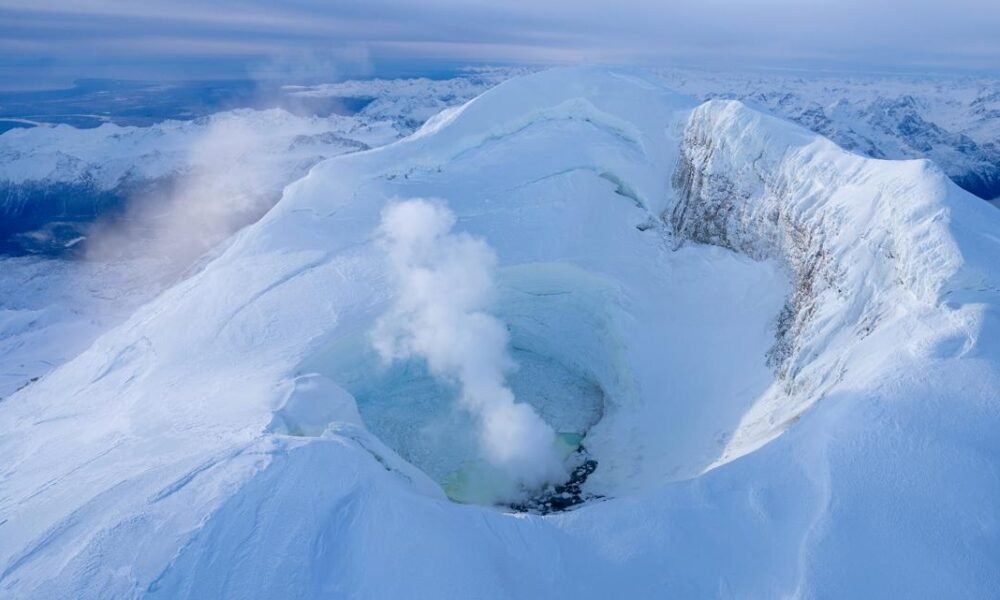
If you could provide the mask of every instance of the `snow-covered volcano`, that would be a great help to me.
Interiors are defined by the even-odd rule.
[[[458,109],[447,110],[401,143],[323,161],[285,191],[282,200],[199,272],[172,288],[70,362],[0,404],[0,590],[10,597],[741,597],[989,597],[1000,585],[1000,440],[999,212],[958,188],[929,161],[881,162],[849,154],[819,136],[731,101],[697,104],[638,74],[570,68],[509,80]],[[581,487],[587,501],[572,511],[543,515],[450,501],[443,490],[480,458],[469,417],[455,402],[455,390],[418,359],[386,365],[372,346],[371,331],[397,300],[379,231],[386,205],[417,198],[438,198],[455,216],[454,230],[487,243],[495,255],[495,292],[486,310],[506,326],[513,369],[505,384],[556,431],[580,436],[596,467]]]

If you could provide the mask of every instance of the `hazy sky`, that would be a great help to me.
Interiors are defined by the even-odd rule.
[[[361,3],[332,0],[277,0],[253,2],[242,0],[0,0],[0,73],[5,87],[49,85],[82,77],[167,78],[262,77],[274,75],[321,79],[470,63],[572,63],[581,62],[862,69],[1000,70],[1000,0],[706,0],[679,2],[644,0],[498,0],[369,0]]]

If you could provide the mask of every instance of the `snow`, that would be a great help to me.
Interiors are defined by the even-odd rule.
[[[820,136],[732,101],[699,105],[641,73],[565,68],[506,81],[399,143],[325,160],[285,189],[282,199],[262,220],[242,230],[204,266],[142,307],[75,358],[0,403],[0,591],[11,597],[741,597],[989,597],[1000,585],[1000,497],[998,268],[1000,213],[957,187],[929,161],[877,161],[845,152]],[[396,300],[378,241],[382,210],[391,201],[428,197],[447,200],[458,231],[486,240],[497,256],[497,293],[489,312],[508,325],[512,358],[527,365],[509,375],[510,389],[554,426],[587,427],[584,444],[598,465],[584,489],[601,497],[573,511],[543,516],[450,502],[441,491],[442,478],[471,443],[426,444],[428,426],[449,428],[448,398],[417,364],[386,373],[370,344],[370,331]]]
[[[281,109],[225,111],[194,121],[164,121],[148,127],[121,126],[111,123],[90,129],[45,125],[0,136],[0,186],[6,190],[0,211],[13,218],[34,211],[49,212],[49,219],[99,218],[97,225],[83,224],[75,237],[58,241],[46,227],[28,233],[33,247],[71,249],[92,260],[78,261],[4,258],[0,294],[4,324],[0,340],[0,398],[34,381],[88,347],[95,338],[128,317],[136,308],[185,275],[192,262],[231,233],[260,217],[281,195],[282,188],[304,175],[312,165],[326,158],[396,141],[420,124],[415,106],[443,107],[466,100],[511,74],[507,71],[487,71],[442,81],[414,80],[348,82],[335,91],[342,97],[374,97],[368,112],[351,116],[301,117]],[[126,227],[101,221],[104,192],[119,196],[126,206]],[[55,189],[55,193],[36,198],[31,192]],[[80,214],[66,214],[74,203]]]
[[[323,84],[288,88],[293,95],[306,98],[321,97],[374,99],[360,113],[359,118],[390,122],[402,133],[410,133],[430,118],[448,108],[462,104],[474,98],[486,90],[512,77],[530,73],[533,69],[508,67],[469,69],[457,76],[445,79],[431,79],[425,78],[353,80],[332,84]]]
[[[242,148],[243,160],[253,159],[248,150],[279,156],[286,164],[306,160],[315,154],[330,156],[335,155],[339,146],[350,148],[359,144],[377,144],[395,138],[394,132],[377,127],[365,128],[350,117],[335,115],[327,117],[299,117],[280,109],[262,110],[238,109],[191,121],[165,121],[149,127],[121,126],[109,122],[93,129],[78,129],[67,125],[43,126],[9,131],[0,136],[1,179],[14,183],[31,181],[68,182],[87,179],[100,189],[113,189],[127,179],[142,180],[166,177],[180,170],[196,167],[199,163],[192,160],[190,148],[209,134],[212,128],[244,129],[254,136],[255,146]],[[330,133],[342,134],[330,140]]]
[[[166,120],[148,127],[125,126],[109,123],[91,129],[79,129],[66,125],[45,125],[11,130],[0,135],[0,181],[17,185],[31,182],[58,183],[86,182],[100,189],[113,189],[126,183],[159,179],[202,167],[201,157],[191,151],[206,139],[215,140],[218,132],[238,131],[249,141],[225,156],[242,169],[263,167],[284,170],[278,180],[267,182],[268,191],[277,191],[298,177],[319,160],[361,148],[380,146],[409,134],[431,117],[448,107],[459,105],[522,70],[500,69],[470,73],[443,80],[413,79],[352,81],[291,89],[291,97],[332,96],[340,98],[372,98],[372,102],[355,115],[300,116],[281,108],[258,110],[244,108],[219,112],[210,116],[189,121]]]
[[[166,284],[150,276],[158,265],[147,260],[134,263],[108,262],[79,263],[49,260],[32,257],[3,257],[0,261],[3,276],[0,280],[0,398],[6,398],[18,389],[31,384],[59,365],[85,350],[98,336],[127,318],[135,307],[153,298]]]
[[[528,403],[517,402],[506,380],[515,365],[508,351],[509,337],[505,324],[487,311],[496,288],[494,271],[497,260],[492,248],[480,238],[451,231],[457,220],[446,204],[436,200],[410,199],[388,205],[382,213],[381,231],[387,256],[387,265],[395,284],[393,305],[376,323],[370,340],[384,362],[405,361],[418,357],[438,380],[458,385],[461,405],[475,417],[483,458],[516,488],[503,495],[516,500],[519,486],[531,489],[564,481],[568,475],[557,447],[556,433]]]
[[[704,99],[738,99],[753,107],[796,122],[831,139],[843,148],[875,158],[897,159],[928,158],[939,164],[956,182],[985,199],[993,198],[1000,188],[1000,80],[990,76],[936,75],[803,73],[775,71],[738,72],[665,69],[658,74],[668,86]]]
[[[0,135],[0,213],[6,216],[0,231],[0,248],[5,252],[112,256],[117,257],[135,255],[136,238],[154,238],[146,255],[166,254],[185,264],[244,225],[255,221],[280,198],[283,186],[303,176],[311,166],[326,158],[383,145],[408,135],[439,110],[460,104],[514,73],[510,69],[466,73],[448,80],[377,80],[289,90],[283,101],[294,113],[282,108],[229,110],[188,121],[165,120],[146,127],[122,126],[109,122],[91,129],[45,124]],[[324,96],[331,87],[344,98],[371,100],[360,112],[347,116],[299,116],[311,96]],[[104,240],[108,222],[130,222],[130,228]],[[186,231],[178,224],[203,223],[203,228]]]

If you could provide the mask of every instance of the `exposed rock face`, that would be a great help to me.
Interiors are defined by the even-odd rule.
[[[776,179],[770,169],[758,167],[758,161],[768,160],[763,153],[733,171],[723,164],[730,160],[725,138],[716,137],[710,125],[717,111],[742,111],[742,106],[718,102],[697,110],[684,133],[680,161],[672,179],[679,198],[665,218],[672,228],[676,245],[688,241],[721,246],[757,259],[778,258],[786,263],[792,274],[794,290],[777,321],[775,344],[769,355],[769,361],[779,376],[791,382],[803,366],[794,360],[802,351],[801,337],[814,314],[819,297],[836,288],[837,278],[824,244],[824,238],[815,227],[796,214],[791,203],[781,196],[789,193],[789,182]]]
[[[949,209],[924,199],[949,193],[946,176],[928,161],[876,163],[848,153],[824,139],[805,140],[801,131],[779,120],[755,113],[736,101],[711,101],[694,110],[682,137],[680,160],[672,179],[678,200],[662,215],[673,232],[675,247],[690,242],[718,245],[757,259],[777,258],[789,269],[794,289],[776,322],[776,340],[767,357],[778,378],[770,393],[773,401],[799,407],[789,418],[816,401],[842,377],[852,347],[876,331],[895,310],[893,296],[917,298],[917,309],[932,306],[979,276],[966,270],[962,254],[948,235]],[[886,276],[887,289],[873,291],[869,278]],[[831,345],[847,350],[829,352]]]

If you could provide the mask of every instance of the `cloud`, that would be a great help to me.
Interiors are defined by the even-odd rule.
[[[0,67],[44,63],[79,76],[114,76],[117,64],[129,65],[135,54],[143,57],[153,79],[184,45],[203,59],[205,72],[216,72],[226,58],[241,57],[237,64],[225,63],[223,70],[234,77],[273,57],[364,45],[374,64],[491,62],[552,63],[580,62],[713,64],[759,66],[809,66],[859,68],[909,68],[928,65],[967,69],[996,69],[1000,62],[1000,4],[986,0],[956,0],[946,3],[923,0],[891,0],[873,3],[859,0],[710,0],[654,3],[643,0],[621,0],[612,6],[595,0],[511,0],[502,4],[477,0],[428,0],[418,3],[395,0],[371,0],[365,3],[332,3],[315,0],[282,0],[266,3],[231,0],[201,2],[154,0],[139,3],[114,0],[33,2],[6,0],[0,8],[5,27],[0,45]],[[27,67],[20,73],[26,78],[39,75]],[[198,69],[185,68],[189,77],[198,77]],[[24,40],[40,42],[25,49]]]
[[[497,260],[491,248],[481,239],[452,231],[456,216],[440,201],[414,199],[390,204],[383,212],[381,232],[396,291],[394,304],[378,322],[372,336],[373,346],[386,361],[417,358],[425,360],[431,373],[460,387],[461,404],[479,420],[481,447],[486,459],[527,490],[566,479],[567,474],[556,449],[555,433],[528,404],[518,402],[505,382],[506,373],[515,366],[507,351],[508,335],[505,325],[486,311],[494,291],[493,271]]]
[[[257,220],[274,203],[268,192],[279,177],[274,174],[270,156],[257,150],[263,145],[260,132],[234,114],[221,118],[214,118],[190,148],[185,171],[164,188],[131,199],[124,216],[97,222],[87,238],[87,258],[94,260],[142,257],[155,259],[164,277],[174,277],[197,258],[240,228]]]

